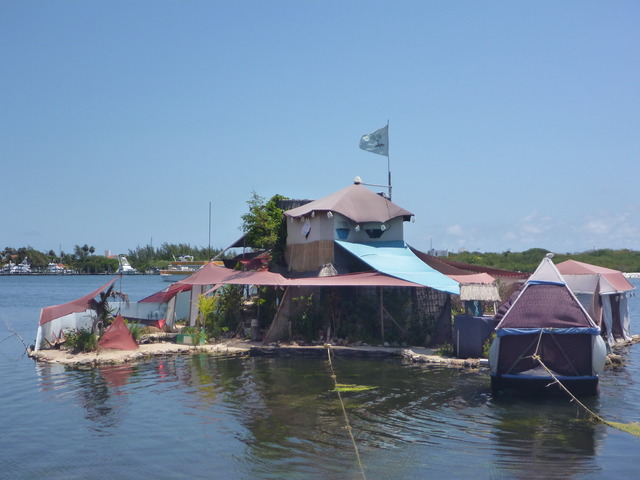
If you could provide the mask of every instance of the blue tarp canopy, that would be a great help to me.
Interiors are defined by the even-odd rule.
[[[360,243],[353,243],[335,240],[337,244],[379,272],[441,291],[458,295],[460,291],[459,283],[432,268],[420,259],[412,252],[404,241],[377,242],[364,244]]]

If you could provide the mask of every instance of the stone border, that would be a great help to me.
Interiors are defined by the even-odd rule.
[[[158,356],[200,354],[205,354],[223,357],[248,356],[307,357],[324,358],[327,354],[327,345],[305,346],[286,344],[266,346],[260,343],[240,340],[232,340],[222,343],[195,346],[178,344],[164,341],[139,345],[138,349],[133,351],[119,350],[100,350],[88,353],[72,353],[66,350],[50,349],[36,351],[28,350],[28,356],[38,362],[76,366],[90,366],[114,364],[128,364]],[[432,349],[417,347],[411,349],[376,346],[330,346],[335,354],[343,357],[382,358],[398,358],[414,363],[448,366],[460,368],[477,368],[488,365],[485,359],[464,359],[448,358],[435,355]]]
[[[154,343],[141,344],[138,349],[133,351],[117,350],[99,350],[95,352],[74,354],[66,350],[50,349],[35,351],[31,350],[27,352],[29,357],[39,362],[77,366],[92,366],[104,364],[127,364],[158,356],[198,354],[207,354],[222,357],[251,356],[271,356],[326,357],[326,345],[302,346],[295,344],[285,344],[266,346],[259,342],[232,339],[226,342],[196,346],[179,344],[165,341]],[[330,345],[335,354],[346,357],[381,358],[400,358],[412,363],[470,369],[489,368],[488,359],[462,359],[438,356],[432,349],[420,347],[402,348],[375,346],[338,346]],[[623,355],[613,353],[608,356],[607,367],[623,365]],[[629,346],[640,342],[640,335],[634,335],[632,340],[616,347]]]

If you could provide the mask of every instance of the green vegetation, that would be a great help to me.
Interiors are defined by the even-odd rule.
[[[203,332],[206,338],[211,338],[220,339],[223,334],[238,326],[243,305],[243,294],[241,285],[225,285],[219,292],[212,296],[200,295],[198,303],[198,315],[195,329],[199,332]]]
[[[113,321],[113,315],[109,307],[109,298],[118,298],[124,301],[128,304],[129,299],[127,294],[114,290],[114,285],[112,284],[105,293],[104,291],[99,293],[100,300],[91,299],[89,302],[89,308],[95,312],[95,315],[93,320],[92,331],[95,334],[101,335]]]
[[[127,319],[123,319],[128,328],[134,340],[138,343],[143,333],[143,328],[145,327],[139,323],[130,323]]]
[[[507,251],[499,253],[464,252],[450,255],[448,259],[460,262],[488,267],[521,272],[532,273],[546,254],[551,251],[541,248],[535,248],[520,252],[513,252]],[[557,264],[569,259],[626,272],[640,272],[640,251],[625,249],[618,250],[606,249],[600,249],[577,253],[561,253],[554,252],[553,262]]]
[[[281,264],[284,260],[284,254],[286,243],[286,224],[282,209],[278,207],[278,202],[287,198],[280,195],[275,195],[267,201],[254,191],[251,199],[247,202],[250,211],[242,216],[243,223],[241,229],[246,236],[246,243],[253,248],[259,249],[270,250],[272,257],[272,262],[276,264]]]
[[[194,257],[194,261],[208,261],[223,251],[220,249],[210,249],[207,247],[197,247],[186,244],[170,244],[165,242],[156,248],[151,245],[139,246],[132,250],[129,250],[126,256],[131,265],[139,271],[152,271],[166,268],[170,262],[175,261],[182,255],[189,255]]]
[[[482,352],[482,358],[488,359],[489,358],[490,350],[494,340],[495,340],[496,336],[495,332],[493,332],[489,338],[484,342]]]
[[[625,423],[606,421],[603,422],[611,427],[621,430],[636,436],[640,438],[640,423],[637,422]]]
[[[196,346],[206,343],[208,341],[208,337],[205,331],[198,327],[194,327],[189,326],[182,328],[181,333],[184,335],[189,335],[191,338],[191,343]]]
[[[357,385],[353,384],[346,384],[336,383],[334,389],[331,391],[346,392],[358,392],[370,390],[377,388],[373,386]]]
[[[45,253],[36,250],[29,246],[16,249],[11,247],[5,247],[0,253],[0,266],[11,261],[16,264],[27,258],[33,272],[44,271],[49,263],[63,264],[69,269],[78,273],[94,274],[115,273],[119,267],[118,258],[99,255],[94,255],[95,247],[84,244],[83,246],[75,245],[72,253],[50,251]],[[180,255],[192,255],[196,261],[206,261],[220,253],[221,249],[209,249],[205,247],[193,247],[187,244],[171,244],[165,243],[156,249],[150,245],[129,250],[126,256],[131,265],[140,272],[156,271],[165,268]]]
[[[436,355],[444,357],[454,357],[455,355],[454,349],[452,345],[450,344],[443,344],[438,347],[434,352]]]
[[[81,352],[85,353],[97,350],[98,336],[89,329],[82,329],[77,331],[69,331],[65,332],[65,345],[71,352],[76,353]]]

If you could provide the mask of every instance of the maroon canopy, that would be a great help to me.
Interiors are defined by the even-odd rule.
[[[412,287],[422,287],[422,285],[392,277],[381,273],[373,271],[331,276],[288,279],[279,274],[267,271],[237,271],[218,266],[210,262],[204,266],[200,270],[189,277],[180,281],[175,285],[206,285],[229,284],[287,286],[389,286]]]
[[[112,323],[102,336],[98,342],[98,347],[101,349],[128,350],[134,350],[138,349],[138,345],[134,339],[122,316],[118,314]]]
[[[172,297],[177,294],[181,292],[186,291],[191,289],[191,285],[187,285],[175,283],[168,287],[143,299],[138,302],[141,303],[165,303]]]
[[[89,302],[97,296],[101,292],[111,286],[119,277],[119,276],[111,280],[101,287],[94,291],[80,298],[67,303],[43,308],[41,312],[39,325],[43,325],[55,319],[72,313],[83,312],[89,308]]]
[[[224,267],[217,266],[213,262],[209,262],[194,274],[176,283],[183,285],[205,285],[228,284],[267,285],[277,286],[286,284],[287,280],[279,274],[266,271],[240,271],[228,269]]]

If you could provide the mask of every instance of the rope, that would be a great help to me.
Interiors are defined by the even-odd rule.
[[[640,437],[640,425],[636,423],[625,424],[616,422],[611,422],[604,419],[584,405],[572,392],[568,390],[549,368],[544,364],[537,352],[532,355],[532,358],[540,363],[540,364],[554,380],[550,385],[554,383],[558,384],[560,388],[566,392],[576,404],[580,406],[591,418],[591,419],[597,423],[602,423],[612,428],[615,428]]]
[[[332,363],[332,355],[333,353],[330,344],[324,344],[327,349],[329,366],[331,371],[331,377],[334,383],[334,388],[337,393],[341,406],[345,421],[346,427],[345,427],[348,432],[352,442],[354,449],[356,457],[363,479],[366,480],[364,469],[353,432],[352,428],[350,425],[345,405],[342,398],[341,393],[338,387],[337,377],[334,371]]]

